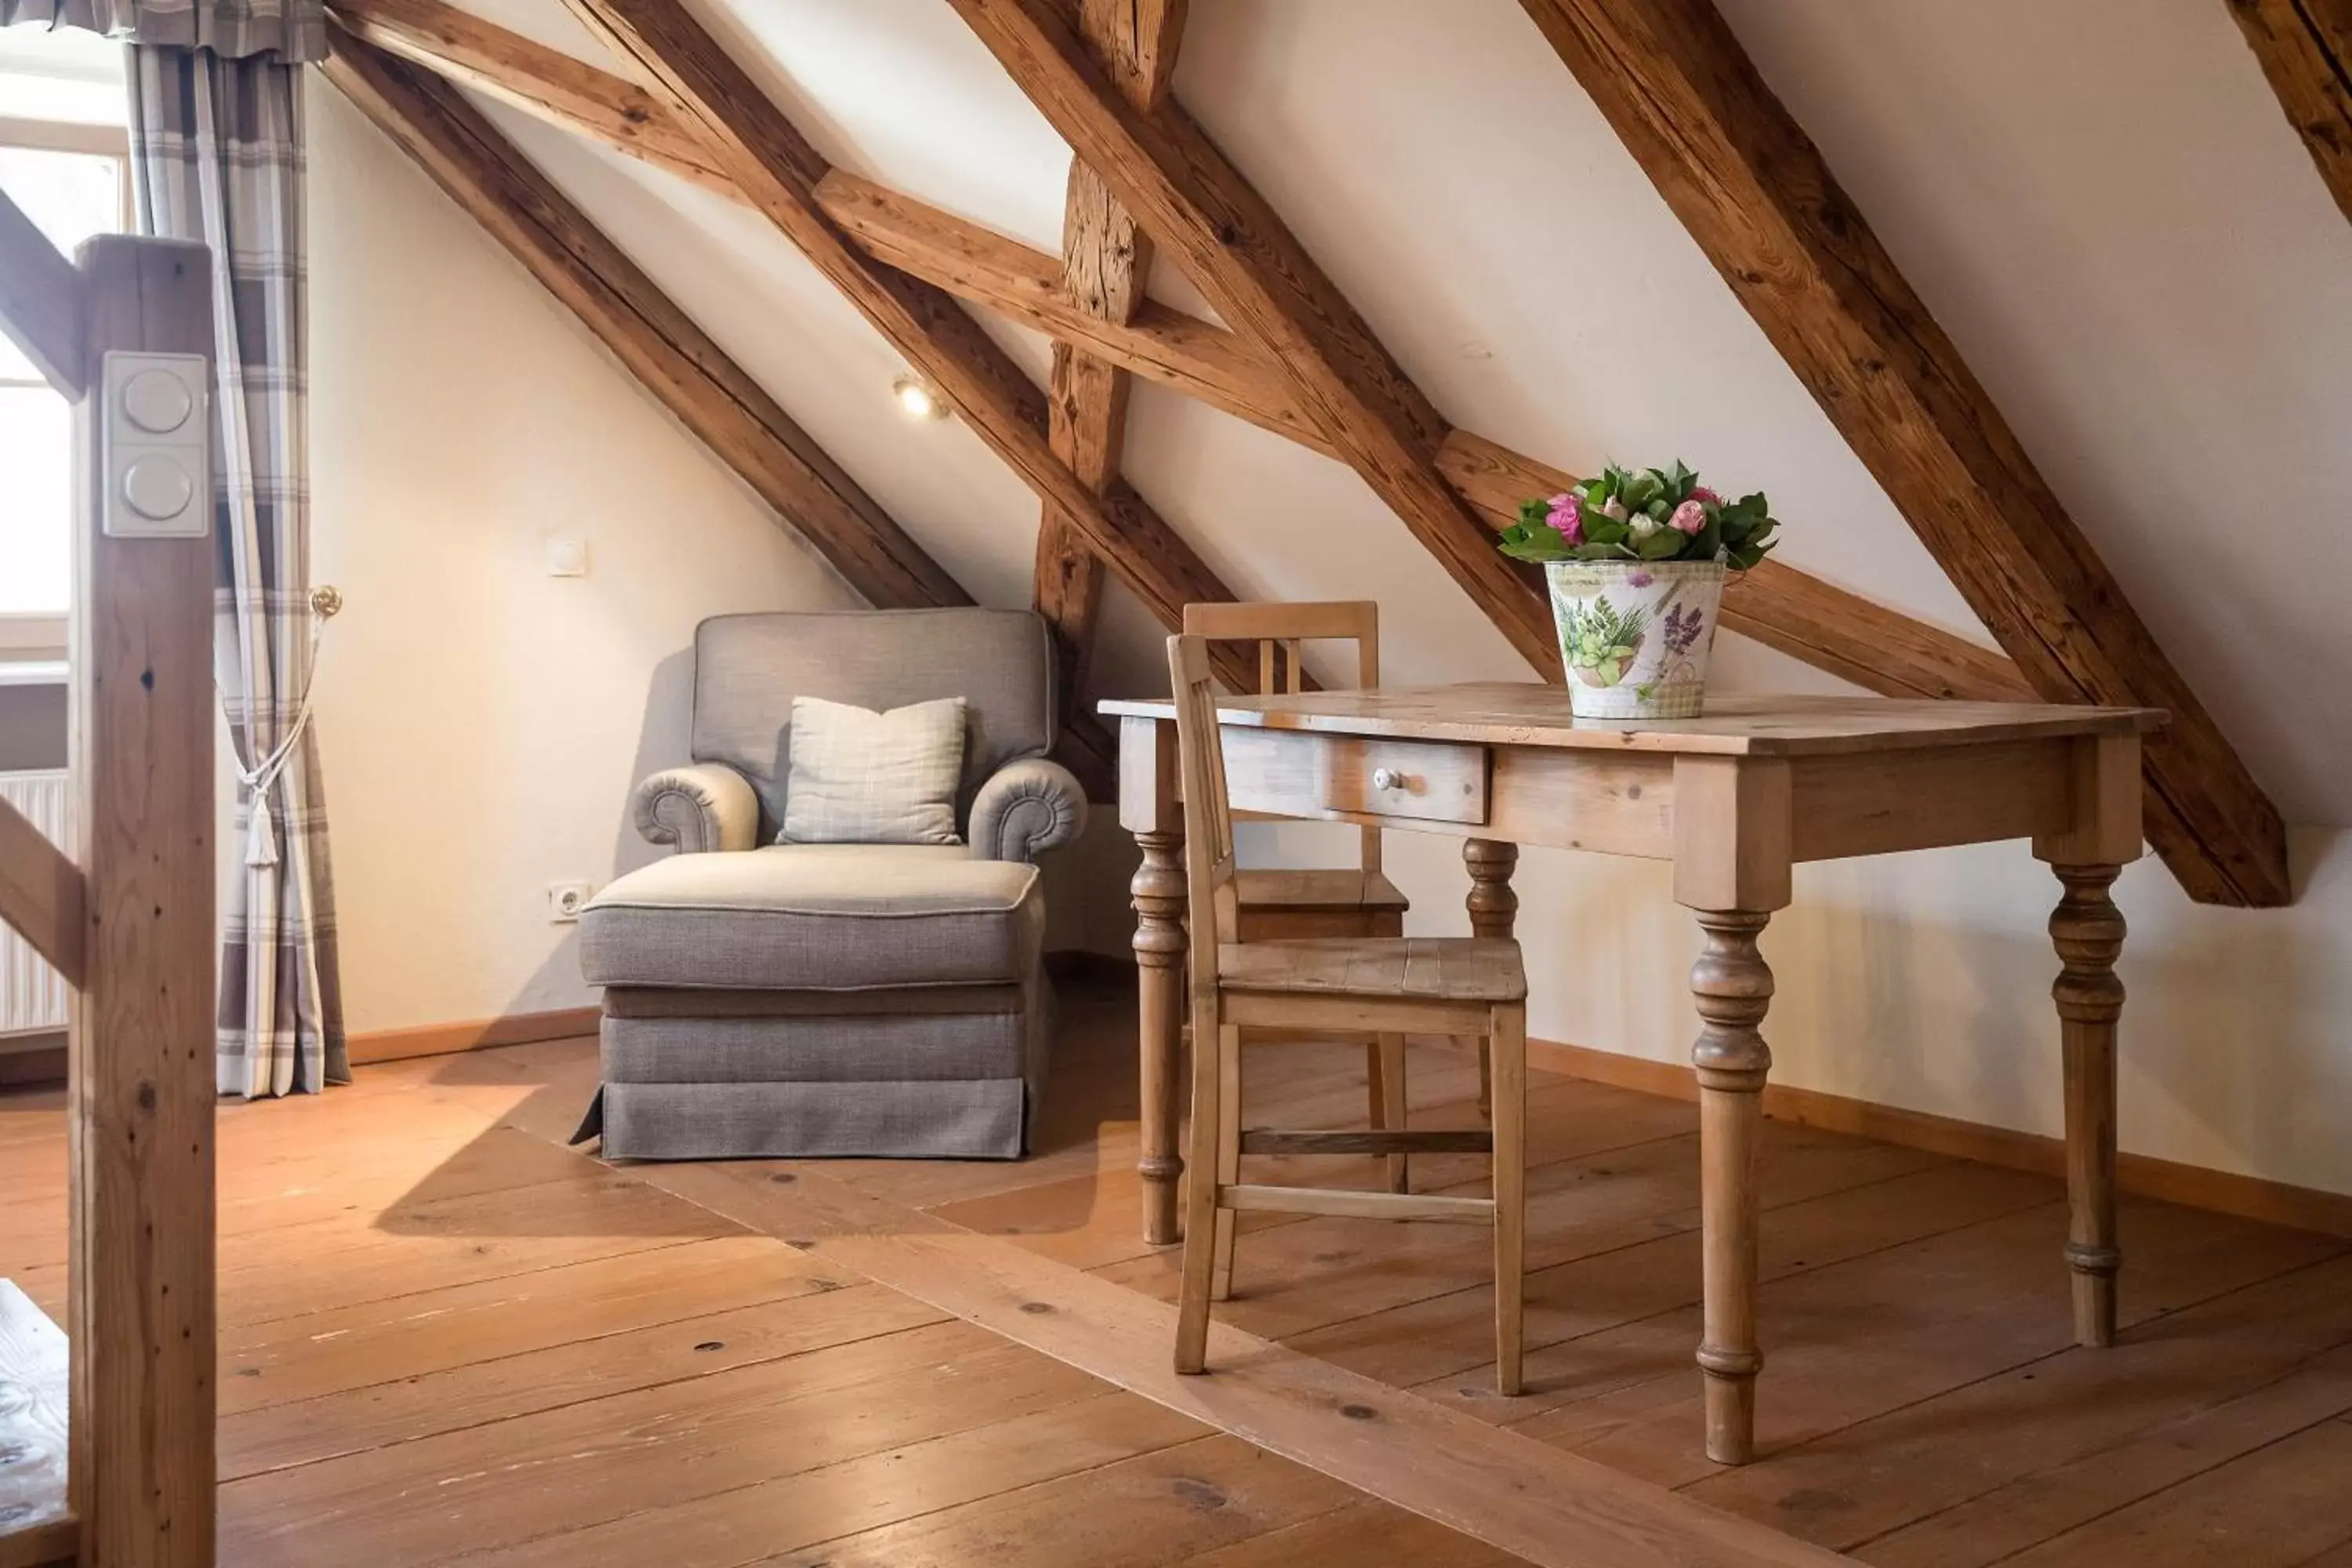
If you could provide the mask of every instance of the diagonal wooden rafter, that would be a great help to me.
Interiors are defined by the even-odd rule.
[[[2036,701],[2036,695],[2007,657],[1769,559],[1727,584],[1722,625],[1818,668],[1886,696],[1984,701]],[[1515,517],[1518,501],[1527,496],[1555,493],[1576,482],[1578,478],[1457,429],[1438,454],[1440,465],[1467,500],[1498,521]]]
[[[2006,651],[2046,700],[2163,707],[2172,722],[2145,747],[2147,837],[2194,899],[2262,907],[2291,902],[2283,823],[2221,730],[2168,659],[1963,360],[1837,183],[1819,151],[1769,89],[1710,0],[1521,0],[1524,6],[1703,250]]]
[[[81,987],[85,977],[85,878],[75,863],[11,804],[0,799],[0,921],[12,928],[73,987]]]
[[[2347,218],[2352,220],[2352,0],[2226,0],[2230,9],[2323,179]]]
[[[836,168],[818,182],[816,195],[826,214],[872,257],[977,304],[1322,453],[1338,456],[1270,356],[1237,334],[1146,299],[1125,325],[1089,313],[1065,283],[1062,259]],[[528,112],[743,201],[749,201],[643,89],[430,0],[339,0],[338,16],[425,66],[490,91]],[[1883,695],[1992,700],[2031,700],[2032,691],[2006,657],[1770,561],[1735,587],[1727,601],[1727,626]],[[1514,520],[1519,500],[1567,483],[1565,472],[1459,428],[1449,433],[1436,458],[1450,484],[1496,527]],[[681,143],[697,149],[691,160],[677,153]]]
[[[1141,301],[1151,257],[1149,238],[1088,166],[1074,159],[1067,179],[1062,278],[1066,291],[1088,316],[1118,325],[1131,320]],[[1120,471],[1130,385],[1129,374],[1116,363],[1058,338],[1054,343],[1048,396],[1051,447],[1089,489],[1099,494]],[[1106,570],[1079,531],[1065,524],[1049,504],[1042,509],[1034,567],[1035,606],[1055,629],[1069,726],[1092,721],[1085,704]],[[1137,103],[1149,106],[1163,93],[1174,69],[1187,0],[1079,0],[1078,21],[1094,47],[1116,65],[1121,86]]]
[[[337,0],[332,8],[336,21],[353,37],[537,117],[552,121],[730,197],[741,198],[733,183],[688,129],[677,123],[660,101],[638,86],[439,0]]]
[[[1237,331],[1269,353],[1323,434],[1532,666],[1551,679],[1561,676],[1559,653],[1540,574],[1498,555],[1489,531],[1446,481],[1433,460],[1450,427],[1258,193],[1171,99],[1149,110],[1128,100],[1057,0],[949,0],[1039,110]]]
[[[814,194],[830,165],[766,95],[684,9],[664,0],[565,0],[568,8],[644,79],[676,123],[689,127],[750,203],[770,218],[1041,500],[1078,530],[1163,626],[1180,626],[1183,604],[1234,597],[1202,559],[1121,479],[1095,492],[1052,449],[1045,400],[1015,363],[945,292],[877,261],[849,241],[824,212]],[[1236,660],[1228,674],[1238,680],[1244,667]]]
[[[83,284],[77,268],[13,201],[0,192],[0,334],[16,345],[53,387],[70,399],[81,395],[85,379]]]
[[[868,602],[883,607],[968,605],[971,598],[782,408],[449,84],[341,34],[326,68],[329,78],[582,321],[691,430],[821,552]]]

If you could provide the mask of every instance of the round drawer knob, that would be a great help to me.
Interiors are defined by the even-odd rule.
[[[1402,776],[1394,771],[1384,767],[1376,770],[1372,776],[1372,782],[1376,789],[1388,790],[1400,787],[1403,782]]]

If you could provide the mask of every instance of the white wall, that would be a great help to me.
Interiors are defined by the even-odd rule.
[[[687,651],[698,619],[726,610],[853,607],[856,597],[596,344],[583,326],[322,80],[311,91],[312,452],[316,579],[342,586],[349,606],[330,628],[318,685],[350,1027],[373,1030],[586,1004],[568,927],[548,921],[544,889],[558,879],[602,881],[651,856],[626,820],[630,786],[655,765],[686,760]],[[547,576],[543,544],[557,535],[586,541],[592,571],[580,580]]]
[[[2352,241],[2222,9],[2196,0],[1887,2],[1727,0],[1726,9],[2185,668],[2295,821],[2352,821],[2352,641],[2327,604],[2352,567],[2334,511],[2237,503],[2227,474],[2279,473],[2288,494],[2342,494],[2352,385]],[[1176,87],[1451,417],[1567,467],[1684,455],[1742,488],[1767,487],[1790,525],[1785,558],[1895,606],[1980,637],[1973,619],[1515,5],[1381,0],[1199,0]],[[1762,943],[1781,987],[1768,1026],[1779,1081],[1970,1120],[2055,1133],[2061,1100],[2046,918],[2057,883],[2019,844],[1806,868]],[[2352,1191],[2352,833],[2313,826],[2294,829],[2294,908],[2256,912],[2193,906],[2152,858],[2126,871],[2122,1142],[2142,1152],[2337,1191]],[[1522,674],[1352,479],[1203,410],[1140,398],[1129,465],[1143,490],[1251,587],[1381,598],[1392,679],[1518,679]],[[1699,937],[1660,866],[1530,850],[1517,877],[1537,1036],[1680,1062],[1696,1030],[1685,979]],[[1452,840],[1391,833],[1387,865],[1414,900],[1413,930],[1465,932],[1465,878]],[[1737,637],[1724,640],[1719,680],[1729,690],[1837,690],[1840,684]],[[1323,829],[1248,831],[1265,860],[1309,863],[1336,847]]]
[[[2135,1151],[2352,1192],[2352,1143],[2328,1135],[2352,1106],[2352,821],[2351,647],[2330,607],[2350,534],[2263,487],[2342,495],[2352,380],[2352,243],[2220,7],[2205,0],[1884,0],[1862,18],[1843,0],[1726,0],[1726,10],[2267,785],[2304,826],[2294,836],[2298,906],[2260,913],[2192,907],[2152,859],[2127,871],[2123,1142]],[[700,614],[752,603],[836,602],[843,591],[624,380],[537,289],[321,92],[316,254],[320,557],[354,595],[331,658],[327,721],[355,1025],[367,1028],[573,1001],[568,960],[539,917],[544,882],[627,864],[627,782],[660,748],[642,743],[646,691]],[[1437,404],[1458,422],[1565,467],[1685,456],[1715,479],[1772,492],[1794,563],[1969,636],[1982,629],[1511,0],[1195,0],[1177,93],[1281,210]],[[1763,942],[1782,985],[1769,1027],[1783,1082],[2047,1132],[2059,1121],[2048,872],[2016,845],[1806,868]],[[508,119],[517,139],[984,600],[1024,599],[1035,506],[960,426],[907,427],[885,401],[897,358],[757,219],[655,173]],[[1067,153],[938,0],[692,0],[832,158],[1045,247],[1055,244]],[[1155,387],[1135,397],[1127,469],[1140,491],[1244,595],[1378,597],[1393,681],[1523,679],[1525,668],[1374,496],[1346,468]],[[1518,879],[1538,1036],[1678,1060],[1695,1029],[1685,985],[1697,935],[1655,866],[1530,851]],[[1394,834],[1389,858],[1424,931],[1465,930],[1454,844]],[[1157,628],[1114,593],[1102,685],[1119,693],[1160,687]],[[1097,828],[1095,875],[1061,904],[1095,945],[1118,946],[1117,834]],[[1724,643],[1727,689],[1834,689],[1836,683],[1738,638]],[[598,543],[598,574],[579,584],[538,576],[537,542],[561,510]],[[597,58],[553,0],[471,0],[499,20]],[[1252,834],[1267,858],[1313,858],[1316,829]],[[2242,516],[2263,544],[2216,548],[2210,523]],[[1198,308],[1162,258],[1153,293]],[[1034,371],[1040,345],[1001,334]]]
[[[1779,985],[1765,1032],[1775,1054],[1774,1080],[1892,1105],[2055,1135],[2062,1128],[2058,1028],[2048,989],[2058,967],[2042,926],[2059,885],[2021,843],[1799,867],[1792,906],[1774,918],[1760,944]],[[2127,868],[2116,894],[2131,931],[2118,971],[2129,994],[2122,1024],[2121,1141],[2131,1151],[2335,1191],[2352,1192],[2352,1143],[2342,1132],[2352,1081],[2343,1019],[2352,1016],[2352,832],[2305,827],[2291,834],[2300,903],[2290,910],[2246,911],[2192,905],[2152,858]],[[1674,904],[1664,864],[1530,849],[1517,878],[1531,985],[1530,1030],[1535,1036],[1680,1063],[1696,1032],[1685,980],[1699,944],[1695,921]],[[1452,842],[1391,833],[1387,864],[1415,903],[1412,930],[1467,933],[1458,904],[1466,885]]]

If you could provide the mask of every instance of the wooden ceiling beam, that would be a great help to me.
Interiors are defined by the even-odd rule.
[[[675,0],[565,0],[566,5],[644,79],[677,122],[689,127],[751,203],[769,217],[1045,503],[1081,531],[1163,626],[1179,626],[1185,603],[1226,601],[1234,597],[1202,558],[1120,479],[1095,493],[1052,448],[1045,399],[1015,362],[945,291],[878,262],[854,245],[824,212],[814,192],[830,166],[760,88]],[[1247,663],[1234,656],[1225,675],[1239,681]]]
[[[871,256],[1022,324],[1066,342],[1333,458],[1339,456],[1269,354],[1230,331],[1146,299],[1125,324],[1087,312],[1064,284],[1060,258],[837,168],[818,184],[817,197],[828,215]]]
[[[534,116],[561,125],[710,189],[740,199],[732,182],[689,130],[678,124],[651,93],[626,80],[438,0],[332,0],[332,16],[349,33],[383,50]]]
[[[1819,152],[1762,79],[1710,0],[1522,0],[1523,5],[1692,236],[1997,639],[2045,700],[2162,707],[2172,722],[2145,746],[2148,837],[2195,900],[2265,907],[2292,900],[2281,818],[2230,742],[2168,659],[1950,342],[1843,191]]]
[[[2352,0],[2227,0],[2228,5],[2288,117],[2344,216],[2352,220]]]
[[[0,333],[15,343],[51,385],[69,399],[79,399],[85,388],[88,367],[85,362],[84,288],[79,269],[5,194],[0,191]]]
[[[958,584],[672,300],[446,81],[340,31],[325,73],[343,92],[583,322],[623,363],[870,603],[886,607],[969,605],[972,601]]]
[[[2011,660],[2000,653],[1828,584],[1776,560],[1769,559],[1727,584],[1722,625],[1822,670],[1884,696],[1979,701],[2038,701],[2036,694]],[[1516,520],[1517,503],[1528,496],[1559,492],[1579,480],[1578,477],[1458,429],[1440,450],[1439,466],[1469,502],[1497,521]]]
[[[817,183],[815,196],[827,216],[871,257],[994,312],[1332,458],[1339,456],[1270,355],[1235,333],[1146,298],[1125,323],[1090,313],[1065,285],[1063,259],[835,167]],[[2024,700],[2032,691],[2005,656],[1775,563],[1767,563],[1727,595],[1727,625],[1811,665],[1887,696]],[[341,0],[339,17],[399,12],[411,16],[412,59],[441,70],[434,38],[467,39],[468,63],[448,65],[450,75],[477,81],[506,102],[749,202],[660,104],[620,77],[559,57],[472,18],[424,26],[416,19],[449,10],[434,0]],[[1513,521],[1520,499],[1560,488],[1566,472],[1458,428],[1447,434],[1435,460],[1450,484],[1496,528]],[[690,161],[674,151],[684,142],[696,150]]]
[[[1131,320],[1141,302],[1151,258],[1150,241],[1090,167],[1074,159],[1067,178],[1060,286],[1085,316],[1120,326]],[[1050,503],[1042,508],[1034,569],[1034,604],[1055,631],[1068,728],[1086,729],[1096,722],[1085,705],[1100,615],[1106,569],[1080,530],[1067,524]],[[1114,362],[1059,338],[1053,344],[1048,392],[1050,446],[1088,489],[1100,495],[1120,472],[1130,386],[1129,374]],[[1093,48],[1113,66],[1122,89],[1139,106],[1156,103],[1172,75],[1186,11],[1186,0],[1079,0],[1078,23]]]
[[[1114,327],[1087,315],[1061,287],[1055,258],[981,226],[836,169],[819,184],[819,198],[836,222],[877,257],[1041,332],[1078,342],[1131,371],[1328,456],[1339,455],[1305,412],[1271,357],[1236,334],[1149,300],[1129,324]],[[2032,690],[2005,655],[1833,586],[1779,563],[1767,563],[1728,591],[1726,625],[1826,671],[1885,696],[2034,701]],[[1575,476],[1465,430],[1450,430],[1433,459],[1449,484],[1496,529],[1516,521],[1521,500],[1566,489]]]
[[[1492,536],[1440,474],[1433,458],[1450,428],[1268,205],[1177,103],[1140,109],[1121,92],[1058,0],[949,0],[1039,110],[1204,294],[1226,323],[1269,352],[1321,430],[1528,662],[1550,679],[1561,679],[1560,654],[1540,573],[1499,555]]]

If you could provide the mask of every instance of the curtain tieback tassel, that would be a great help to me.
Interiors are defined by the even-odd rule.
[[[292,724],[270,754],[251,769],[238,768],[239,778],[249,796],[249,818],[244,863],[249,868],[266,868],[281,863],[279,842],[269,797],[306,731],[312,716],[312,695],[324,623],[342,608],[341,595],[332,586],[323,586],[313,592],[310,655],[304,687]]]

